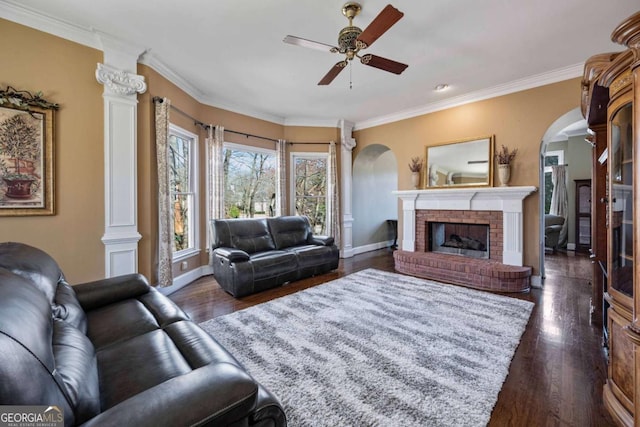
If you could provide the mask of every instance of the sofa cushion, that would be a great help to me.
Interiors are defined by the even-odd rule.
[[[282,251],[275,250],[259,253],[251,255],[251,261],[253,265],[254,278],[254,282],[281,276],[283,276],[296,271],[298,267],[296,257],[294,253]]]
[[[81,423],[100,413],[100,402],[97,363],[94,348],[88,338],[79,330],[69,323],[59,319],[54,319],[52,344],[55,363],[55,375],[64,386],[64,391],[74,409],[76,422]]]
[[[62,279],[62,273],[58,265],[53,258],[43,251],[34,247],[20,243],[12,242],[0,243],[0,267],[5,268],[26,279],[46,296],[49,303],[53,303],[58,282]]]
[[[163,330],[157,329],[150,332],[110,346],[97,352],[98,364],[100,375],[100,391],[103,411],[135,395],[173,378],[190,372],[191,368],[171,339]]]
[[[196,369],[212,363],[227,363],[242,366],[231,354],[210,335],[197,325],[190,321],[179,321],[168,326],[163,330],[172,340],[192,369]]]
[[[335,258],[335,248],[331,246],[303,245],[289,248],[285,251],[293,253],[297,256],[298,266],[301,269],[312,266],[323,265]]]
[[[113,344],[130,339],[137,336],[142,335],[159,328],[163,328],[172,323],[184,320],[188,320],[188,316],[174,303],[155,289],[151,287],[148,292],[140,296],[136,299],[132,298],[92,310],[87,313],[87,319],[88,323],[87,334],[98,350]]]
[[[86,335],[87,325],[86,315],[79,302],[74,291],[67,282],[63,280],[58,283],[56,291],[54,303],[52,307],[54,318],[66,321]]]
[[[307,217],[303,216],[281,216],[283,217],[268,218],[267,222],[277,249],[283,249],[294,246],[307,244],[312,234],[310,225]]]
[[[545,214],[545,227],[554,226],[561,226],[565,223],[565,219],[564,217],[550,214]]]
[[[211,235],[213,248],[222,247],[226,247],[238,249],[246,252],[249,254],[276,249],[276,248],[265,219],[234,219],[230,220],[211,220]]]
[[[51,307],[44,294],[23,278],[1,267],[0,270],[0,403],[7,405],[28,405],[39,404],[56,405],[64,411],[65,425],[74,424],[74,413],[66,397],[61,391],[61,387],[54,377],[55,366],[54,353],[51,345],[53,332]]]
[[[88,325],[87,330],[87,335],[93,343],[97,351],[101,349],[112,345],[147,333],[154,330],[158,329],[159,325],[156,319],[146,308],[141,302],[136,299],[129,299],[118,303],[113,304],[90,311],[87,314]]]

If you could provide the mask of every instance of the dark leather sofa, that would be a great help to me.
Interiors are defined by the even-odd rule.
[[[0,248],[0,405],[39,405],[56,406],[63,411],[65,425],[154,426],[286,426],[285,414],[277,399],[251,377],[237,360],[166,297],[149,285],[143,275],[131,274],[70,287],[55,261],[43,251],[20,243],[1,243]]]
[[[327,236],[314,236],[308,218],[301,216],[282,216],[273,218],[211,220],[211,238],[213,254],[212,260],[214,276],[223,289],[235,297],[240,297],[278,286],[291,281],[324,273],[337,268],[339,261],[339,250],[334,243],[334,238]]]

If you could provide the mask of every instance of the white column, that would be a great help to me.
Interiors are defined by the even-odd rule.
[[[96,76],[97,81],[104,85],[104,153],[105,229],[102,241],[105,246],[105,277],[137,272],[138,268],[138,242],[142,236],[138,233],[137,216],[137,94],[146,91],[146,85],[143,77],[135,74],[140,50],[132,48],[130,44],[100,35],[104,53],[104,64],[97,63]]]
[[[505,210],[503,213],[503,264],[518,266],[523,266],[523,218],[522,211],[509,211]]]
[[[354,124],[344,120],[340,120],[341,138],[341,176],[340,174],[341,188],[342,220],[342,231],[341,258],[349,258],[354,256],[353,245],[353,235],[352,230],[353,226],[352,205],[352,150],[356,147],[356,142],[352,135]]]
[[[415,252],[416,219],[416,202],[417,196],[413,198],[408,197],[402,198],[403,214],[403,237],[401,243],[401,250]]]

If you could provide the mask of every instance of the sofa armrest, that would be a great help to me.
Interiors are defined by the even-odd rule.
[[[134,298],[149,292],[150,286],[147,280],[143,275],[133,273],[95,281],[77,285],[72,287],[83,309],[87,311],[127,299]]]
[[[330,246],[334,244],[334,237],[329,236],[325,236],[315,235],[309,238],[309,243],[314,245],[323,246]]]
[[[219,425],[232,425],[235,421],[248,417],[255,407],[258,391],[258,385],[243,369],[228,363],[218,363],[203,366],[186,374],[173,378],[134,396],[106,410],[87,422],[82,426],[119,426],[130,425],[140,426]]]
[[[214,254],[215,254],[228,260],[230,262],[247,261],[251,258],[248,253],[242,250],[225,247],[219,247],[214,250]]]

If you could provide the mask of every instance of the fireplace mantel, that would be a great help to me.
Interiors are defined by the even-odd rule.
[[[533,186],[506,187],[456,188],[455,189],[441,188],[435,189],[394,191],[393,193],[402,200],[403,218],[401,250],[415,252],[416,218],[416,210],[436,210],[499,211],[503,212],[503,264],[518,266],[523,266],[523,200],[538,189]]]

